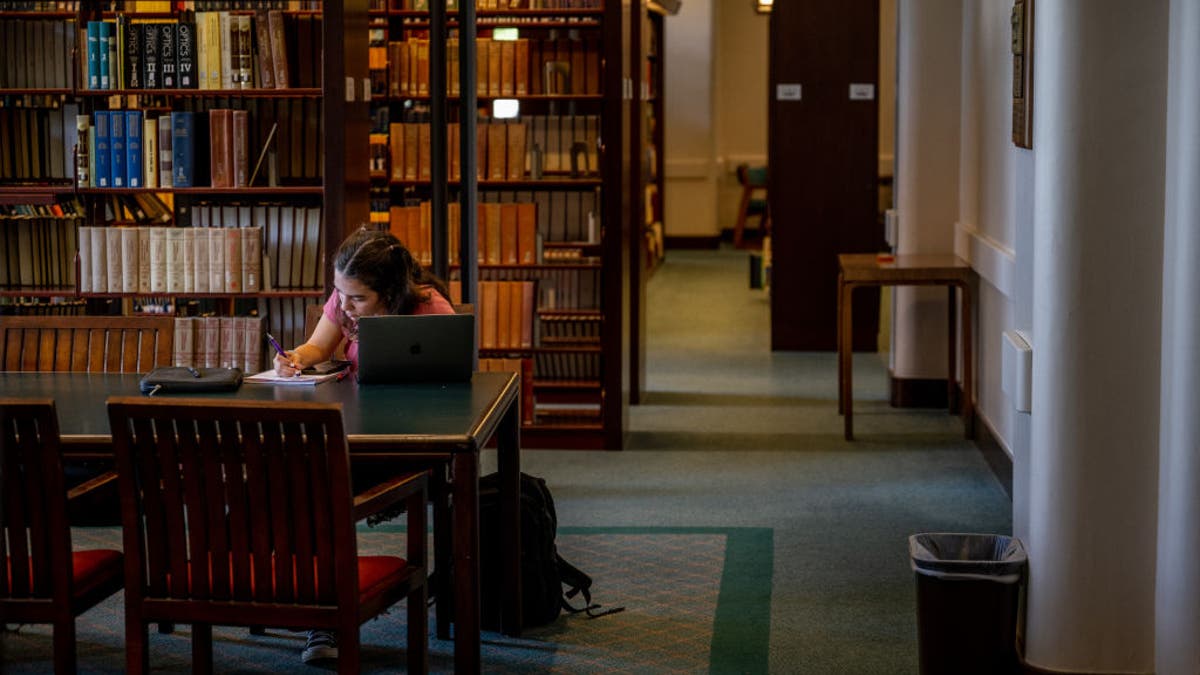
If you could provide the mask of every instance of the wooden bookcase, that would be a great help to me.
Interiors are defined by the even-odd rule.
[[[304,305],[323,302],[331,286],[324,259],[341,241],[347,223],[367,222],[367,194],[349,186],[366,184],[365,149],[346,140],[366,131],[366,104],[345,87],[348,78],[366,79],[365,0],[284,2],[151,2],[127,0],[114,2],[22,3],[23,11],[0,11],[0,37],[19,38],[14,51],[20,62],[0,66],[0,180],[0,294],[0,311],[10,313],[136,314],[157,311],[182,316],[260,316],[262,326],[289,345],[303,341]],[[205,159],[217,161],[213,139],[200,132],[194,144],[195,171],[189,186],[148,186],[149,171],[142,171],[138,186],[97,186],[95,134],[98,115],[127,110],[169,125],[172,113],[194,113],[194,131],[206,131],[212,109],[247,112],[242,176],[214,187]],[[145,228],[146,236],[172,241],[178,255],[194,255],[198,238],[218,227],[254,237],[266,258],[253,281],[254,264],[242,272],[238,283],[198,285],[194,258],[184,258],[192,282],[148,285],[144,279],[96,285],[82,278],[91,265],[76,253],[87,248],[95,232],[128,234],[131,225]],[[132,44],[165,24],[177,39],[180,24],[192,26],[211,14],[222,38],[230,37],[221,21],[249,25],[249,44],[238,53],[235,38],[228,62],[222,52],[214,62],[235,76],[204,88],[170,87],[138,88],[134,72],[142,72],[155,50]],[[112,49],[104,89],[90,81],[88,28],[106,22],[113,41],[130,51]],[[282,50],[289,67],[288,87],[270,86],[260,64],[276,38],[267,21],[280,19]],[[79,182],[75,162],[76,118],[88,119],[89,178]],[[270,363],[264,346],[247,337],[242,367],[260,369]],[[197,63],[212,43],[194,45]],[[109,249],[94,260],[116,263]],[[261,154],[264,159],[252,183],[249,178]],[[259,259],[251,242],[246,261]],[[345,45],[344,49],[322,49],[320,45]]]
[[[453,285],[477,277],[478,288],[462,290],[472,298],[480,331],[481,366],[521,370],[525,381],[523,443],[528,447],[621,449],[628,401],[629,307],[630,206],[629,147],[607,139],[630,139],[629,65],[626,54],[630,10],[621,3],[587,0],[552,9],[535,0],[521,0],[518,6],[480,0],[475,7],[476,105],[469,109],[461,90],[460,13],[452,3],[446,20],[447,222],[445,267]],[[436,115],[429,55],[437,38],[427,3],[415,0],[378,0],[369,7],[372,91],[371,186],[372,222],[395,233],[436,271],[435,181],[427,153],[434,130],[422,128]],[[469,181],[464,181],[458,155],[463,145],[476,148],[478,208],[474,219],[461,217]],[[474,228],[477,245],[475,260],[463,260],[456,242]],[[473,139],[461,134],[467,116],[474,116],[478,127]],[[514,284],[522,288],[523,301],[515,300]]]

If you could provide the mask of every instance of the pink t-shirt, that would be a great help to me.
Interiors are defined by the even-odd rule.
[[[352,365],[352,369],[357,370],[358,352],[358,343],[356,339],[350,339],[350,334],[342,324],[343,313],[338,302],[338,292],[335,290],[328,299],[323,308],[323,314],[341,328],[343,337],[346,342],[345,355]],[[427,314],[455,314],[454,308],[437,290],[430,286],[423,286],[420,291],[428,294],[428,300],[418,305],[412,314],[416,315]]]

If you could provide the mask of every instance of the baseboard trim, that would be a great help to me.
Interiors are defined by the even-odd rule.
[[[720,235],[692,235],[688,236],[674,235],[667,235],[664,240],[665,249],[718,249],[720,244]]]
[[[975,441],[985,461],[1007,494],[1011,502],[1013,496],[1013,465],[1012,460],[995,435],[991,427],[976,409],[974,416]]]

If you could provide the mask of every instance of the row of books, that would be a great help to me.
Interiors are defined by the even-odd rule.
[[[43,88],[74,89],[76,85],[74,67],[69,56],[75,48],[76,36],[76,25],[75,21],[4,19],[0,21],[0,41],[3,57],[0,61],[0,89]]]
[[[74,269],[77,229],[84,220],[80,217],[26,217],[0,219],[0,288],[10,289],[71,287],[75,284]]]
[[[563,269],[540,267],[496,267],[479,269],[481,281],[535,281],[537,294],[535,307],[541,312],[553,312],[563,310],[598,310],[600,306],[600,270],[575,268]],[[451,281],[452,301],[459,302],[461,296],[454,296],[454,285],[458,281]]]
[[[138,110],[97,111],[90,117],[77,114],[74,132],[66,135],[65,142],[75,142],[80,152],[75,156],[77,186],[122,188],[191,187],[237,188],[257,184],[277,185],[282,182],[314,182],[320,179],[320,113],[315,101],[256,102],[255,111],[263,119],[253,120],[250,110],[221,108],[198,111],[175,111],[153,118]],[[263,127],[273,110],[279,113],[262,139]],[[275,136],[288,135],[276,143]],[[251,157],[252,146],[258,153]]]
[[[173,355],[174,365],[189,367],[217,367],[238,368],[247,373],[261,372],[267,362],[262,318],[253,316],[235,317],[211,317],[178,317],[174,318]]]
[[[603,7],[603,0],[476,0],[475,5],[477,9],[488,10],[521,9],[597,9]],[[394,11],[429,11],[429,0],[381,0],[372,0],[370,6],[372,10],[380,11],[386,9]],[[458,0],[447,0],[447,10],[454,11],[458,9]]]
[[[533,357],[534,363],[534,377],[538,380],[558,381],[577,380],[599,380],[601,376],[601,353],[597,351],[555,351],[535,353]]]
[[[126,293],[177,294],[200,293],[256,293],[263,289],[263,231],[261,227],[239,228],[188,228],[132,226],[112,227],[79,227],[80,293]]]
[[[480,372],[514,372],[520,374],[522,421],[527,424],[532,423],[534,418],[533,367],[533,358],[479,358],[478,363]]]
[[[550,175],[582,178],[599,176],[599,115],[528,115],[519,122],[479,122],[476,127],[476,178],[480,181],[517,181],[529,178],[537,180]],[[389,134],[371,134],[371,170],[395,181],[427,181],[431,178],[430,125],[424,122],[398,122],[389,124]],[[448,160],[447,164],[448,180],[461,180],[461,123],[450,123],[447,130]]]
[[[552,37],[541,39],[522,38],[505,40],[482,37],[476,39],[476,95],[483,97],[539,95],[547,94],[570,95],[601,94],[601,64],[599,39],[594,37],[581,38],[571,30],[572,37]],[[429,39],[413,37],[406,40],[389,42],[384,46],[372,46],[368,65],[374,72],[386,72],[388,96],[429,96]],[[461,94],[458,38],[447,40],[447,86],[451,97]]]
[[[479,197],[480,210],[477,215],[479,264],[539,264],[567,259],[573,262],[595,262],[588,256],[566,256],[554,259],[551,248],[538,249],[537,242],[590,244],[598,242],[599,194],[597,189],[581,190],[531,191],[480,191]],[[417,253],[426,249],[429,238],[430,219],[428,202],[410,202],[402,206],[390,206],[391,200],[386,196],[373,200],[372,221],[393,232]],[[457,201],[448,204],[448,222],[451,230],[448,236],[450,264],[457,264],[461,217]],[[517,224],[516,258],[505,252],[505,222],[512,223],[515,216]],[[520,237],[521,218],[536,217],[536,232],[534,237]],[[493,209],[488,204],[500,206],[499,217]],[[534,255],[531,261],[528,255],[531,251]]]
[[[599,315],[584,315],[575,313],[555,314],[551,312],[542,312],[539,317],[539,346],[556,347],[599,346],[601,338],[602,321]]]
[[[86,26],[86,49],[82,55],[88,90],[225,89],[316,87],[320,82],[321,16],[311,14],[285,14],[281,11],[260,9],[252,15],[218,11],[183,12],[178,19],[140,18],[130,14],[119,14],[114,21],[89,21]],[[317,51],[315,59],[300,59],[300,46]],[[297,45],[290,52],[287,45]]]
[[[535,296],[536,283],[532,281],[511,281],[482,281],[478,283],[479,301],[476,307],[477,325],[480,349],[531,349],[534,345],[534,319],[537,300]]]
[[[87,301],[79,300],[63,298],[17,297],[0,297],[0,316],[77,316],[87,314]]]
[[[52,108],[17,108],[0,106],[0,181],[29,182],[69,182],[74,174],[75,121],[79,107],[72,103]]]
[[[263,253],[268,263],[263,267],[262,290],[276,289],[286,290],[323,288],[325,283],[324,267],[325,249],[323,240],[322,211],[319,205],[295,203],[245,203],[221,201],[202,201],[177,209],[177,224],[184,229],[246,229],[254,227],[262,228],[264,235]]]
[[[60,195],[52,203],[44,204],[8,204],[0,203],[0,221],[10,218],[33,217],[45,218],[82,217],[86,214],[82,203],[75,195]]]

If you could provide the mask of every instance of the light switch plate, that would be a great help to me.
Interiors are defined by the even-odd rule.
[[[782,101],[798,101],[802,99],[802,85],[798,83],[792,83],[784,84],[777,84],[776,93],[777,100]]]
[[[1032,346],[1027,334],[1020,330],[1008,330],[1003,333],[1001,379],[1002,389],[1008,396],[1017,412],[1031,413],[1032,385]]]

